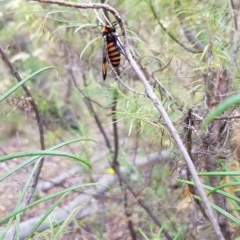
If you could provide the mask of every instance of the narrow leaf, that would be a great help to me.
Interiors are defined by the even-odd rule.
[[[2,102],[4,100],[19,88],[28,81],[32,79],[38,75],[39,74],[47,70],[52,69],[57,69],[57,68],[53,66],[50,66],[46,67],[36,71],[26,78],[16,84],[12,87],[6,92],[2,95],[0,97],[0,102]]]

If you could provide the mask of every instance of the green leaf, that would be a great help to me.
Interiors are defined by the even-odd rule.
[[[201,172],[197,174],[200,176],[240,176],[240,171],[218,171],[214,172]]]
[[[13,93],[24,84],[28,81],[32,79],[38,75],[39,74],[47,70],[52,69],[57,69],[57,68],[53,66],[49,66],[47,67],[46,67],[36,71],[26,78],[16,84],[12,87],[6,92],[2,95],[0,97],[0,102],[2,102],[4,100]]]
[[[10,176],[10,175],[14,173],[31,163],[39,158],[39,156],[38,156],[36,157],[35,157],[28,159],[25,161],[21,163],[6,173],[0,177],[0,182],[4,180]],[[52,147],[44,151],[51,151],[72,143],[83,141],[94,141],[90,139],[86,139],[78,138],[76,139],[75,139],[63,142]]]
[[[211,207],[223,215],[229,219],[233,222],[239,225],[240,224],[240,220],[228,212],[214,204],[210,202]]]
[[[222,113],[230,108],[231,108],[239,104],[240,102],[240,94],[237,94],[225,99],[220,103],[216,106],[216,108],[209,113],[205,118],[203,121],[202,125],[202,129],[206,129],[207,125],[209,125],[214,119],[215,118],[222,114]]]
[[[40,220],[36,223],[31,231],[27,236],[26,239],[28,239],[32,236],[48,217],[52,212],[61,202],[65,196],[67,196],[68,193],[71,193],[69,192],[66,193],[64,194],[52,205],[50,207],[40,218]]]
[[[7,216],[1,219],[0,221],[0,225],[7,221],[9,219],[13,217],[22,212],[26,211],[26,210],[31,208],[41,203],[62,195],[70,192],[73,191],[77,190],[79,188],[95,186],[99,186],[101,184],[95,183],[88,183],[84,184],[80,184],[75,186],[70,187],[66,189],[61,190],[52,194],[47,195],[47,196],[37,200],[22,208],[15,211],[14,211]],[[103,184],[102,186],[104,186]]]
[[[28,151],[16,153],[12,154],[10,154],[0,157],[0,162],[4,162],[12,159],[21,157],[36,156],[40,156],[38,157],[50,155],[57,156],[62,156],[66,157],[71,158],[78,161],[82,163],[90,168],[91,168],[91,164],[86,160],[79,157],[73,154],[71,154],[64,152],[58,151],[40,150],[36,150],[38,151],[34,151],[26,152]]]
[[[240,220],[238,219],[234,216],[228,212],[214,204],[209,201],[209,203],[213,209],[214,209],[229,219],[233,222],[239,225],[240,224]],[[202,184],[203,188],[208,189],[206,190],[211,190],[211,191],[215,190],[215,192],[220,194],[233,200],[237,202],[240,202],[240,199],[235,196],[232,195],[220,190],[214,188],[206,185]],[[180,182],[195,186],[193,185],[196,185],[191,181],[186,180],[178,179],[179,183]],[[193,197],[201,201],[200,197],[196,196]]]
[[[87,43],[89,44],[86,44],[86,45],[82,51],[79,58],[82,59],[83,56],[87,49],[95,42],[101,38],[102,37],[97,37],[92,40]]]
[[[218,193],[232,200],[240,203],[240,198],[237,197],[224,191],[220,190],[216,190],[216,193]],[[179,179],[177,179],[177,181],[183,183],[188,184],[194,186],[194,183],[191,181]],[[213,187],[203,184],[202,183],[203,188],[211,191],[214,189]]]
[[[234,186],[240,186],[240,182],[228,182],[230,183],[222,184],[216,187],[208,193],[208,196],[214,193],[218,190],[220,189],[229,187]]]

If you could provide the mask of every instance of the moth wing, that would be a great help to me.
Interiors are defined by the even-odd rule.
[[[105,38],[104,37],[103,50],[103,56],[102,71],[103,78],[105,81],[107,74],[108,60],[107,53],[108,55],[107,50],[107,43]]]

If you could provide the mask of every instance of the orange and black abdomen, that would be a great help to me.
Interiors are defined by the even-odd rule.
[[[115,28],[114,28],[109,25],[105,25],[102,32],[102,35],[105,40],[105,50],[107,53],[109,60],[111,64],[114,68],[117,68],[120,64],[121,57],[120,50],[117,43],[117,38]],[[107,70],[107,56],[103,56],[103,66],[102,68],[103,72],[103,76],[104,80],[106,78]]]
[[[111,41],[107,42],[107,50],[109,59],[113,67],[115,67],[115,68],[119,66],[120,65],[120,61],[121,57],[119,50],[115,42]]]

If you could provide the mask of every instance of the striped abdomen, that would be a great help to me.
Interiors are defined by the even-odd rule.
[[[105,80],[107,73],[107,55],[111,65],[115,68],[117,68],[120,64],[121,57],[120,50],[117,43],[117,39],[116,32],[115,28],[110,26],[111,25],[105,25],[102,32],[102,35],[104,39],[105,43],[105,50],[102,52],[106,52],[103,55],[103,65],[102,67],[103,77]]]
[[[120,64],[121,55],[118,47],[116,41],[107,41],[107,50],[109,59],[113,67],[117,68]]]

